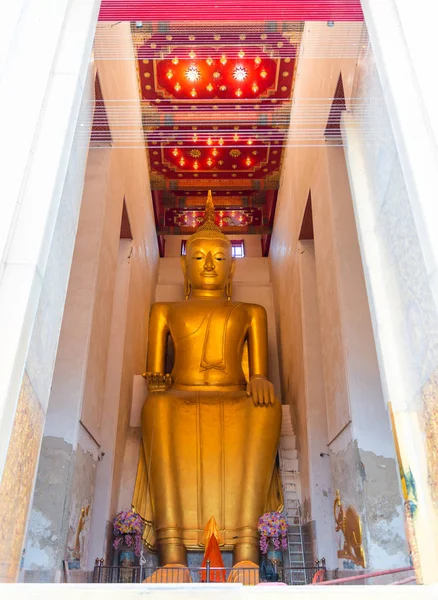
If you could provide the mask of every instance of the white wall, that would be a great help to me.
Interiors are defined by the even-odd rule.
[[[123,456],[127,438],[134,375],[143,371],[147,341],[148,311],[155,291],[158,253],[145,148],[107,148],[90,149],[78,230],[48,411],[48,415],[37,477],[37,494],[33,507],[25,566],[27,578],[37,577],[38,571],[46,570],[45,579],[55,579],[64,559],[77,562],[83,570],[92,565],[95,557],[87,552],[91,528],[93,532],[93,552],[103,557],[109,532],[108,523],[115,514],[120,488]],[[132,100],[132,119],[136,114],[138,131],[142,130],[135,61],[102,61],[96,64],[104,100],[110,102],[115,99]],[[124,199],[134,240],[120,243],[120,226]],[[119,44],[131,44],[130,23],[116,24]],[[75,545],[81,510],[87,507],[88,516],[81,532],[79,550]],[[117,117],[108,110],[109,128],[117,127]],[[100,485],[96,505],[94,496],[96,471]],[[119,264],[121,260],[129,267],[129,276]],[[121,277],[127,289],[119,290]],[[106,29],[111,24],[98,25]]]
[[[319,100],[320,144],[299,147],[292,144],[285,153],[270,255],[278,332],[280,337],[283,396],[292,405],[298,442],[304,506],[310,506],[308,518],[319,520],[326,537],[328,520],[335,526],[332,510],[335,490],[339,488],[344,505],[353,505],[360,515],[363,527],[363,541],[368,568],[391,568],[408,562],[398,470],[389,417],[383,397],[347,173],[343,150],[325,141],[324,130],[339,77],[342,72],[347,109],[355,103],[352,91],[357,62],[354,57],[343,58],[342,45],[350,34],[349,24],[337,24],[332,30],[322,23],[306,23],[297,70],[291,117],[295,135],[300,127],[307,127],[297,118],[300,105],[311,98]],[[311,192],[314,233],[316,292],[319,317],[322,371],[315,370],[313,385],[308,385],[308,354],[314,343],[306,330],[306,316],[309,288],[304,289],[302,253],[305,249],[298,239],[309,191]],[[326,451],[330,456],[331,476],[328,502],[323,504],[330,512],[324,516],[316,485],[318,472],[323,475],[309,418],[318,419],[318,396],[323,385],[327,426]],[[306,55],[317,41],[337,48],[338,58],[314,58]],[[332,549],[334,562],[328,566],[344,568],[343,560],[338,562]],[[342,535],[337,534],[336,545],[342,547]],[[320,421],[314,426],[325,437]]]
[[[343,132],[347,143],[346,154],[356,218],[385,397],[389,410],[393,413],[403,472],[410,482],[405,488],[405,500],[413,559],[418,575],[426,582],[436,581],[437,548],[433,541],[438,534],[436,467],[436,435],[433,431],[436,420],[436,393],[438,365],[437,339],[438,319],[434,289],[436,282],[429,263],[433,255],[425,251],[428,241],[424,230],[417,220],[415,212],[430,207],[428,200],[434,195],[426,194],[419,200],[405,176],[405,169],[415,170],[415,164],[406,155],[406,150],[398,151],[401,131],[418,119],[427,119],[426,113],[411,102],[406,122],[398,122],[395,104],[403,105],[406,99],[392,97],[394,89],[385,74],[388,67],[392,79],[412,67],[397,55],[398,73],[392,69],[400,30],[393,40],[394,47],[388,48],[381,31],[376,39],[376,60],[369,47],[365,49],[358,65],[354,94],[357,101],[353,111],[344,115]],[[365,128],[379,133],[376,142],[365,144],[356,133],[353,123],[357,111],[362,114]],[[430,157],[426,141],[418,131],[409,143],[420,143],[415,160]],[[368,104],[371,96],[374,100],[373,106],[385,107],[385,98],[390,97],[387,108],[377,111]],[[417,96],[419,91],[415,83],[409,83],[411,93]],[[425,177],[417,171],[421,185],[426,183]],[[401,25],[393,22],[390,29]],[[387,52],[391,56],[386,63]],[[374,21],[372,31],[376,34]]]
[[[262,256],[261,235],[253,234],[255,235],[228,235],[230,240],[244,240],[245,257],[252,258],[261,258]],[[188,239],[189,235],[184,236],[176,235],[165,235],[165,258],[170,258],[180,256],[181,246],[181,240]]]
[[[12,15],[11,27],[15,26],[12,38],[7,34],[2,56],[1,95],[2,164],[8,165],[1,177],[2,194],[0,226],[0,318],[2,367],[0,377],[0,513],[7,514],[13,506],[18,507],[14,518],[0,521],[0,537],[6,541],[0,548],[0,581],[13,581],[17,577],[34,487],[35,475],[53,372],[78,219],[87,153],[89,126],[79,127],[78,122],[86,122],[93,91],[90,56],[98,8],[98,1],[62,0],[56,3],[43,0],[37,3],[14,3],[21,14]],[[27,78],[20,77],[29,64],[29,47],[35,62]]]

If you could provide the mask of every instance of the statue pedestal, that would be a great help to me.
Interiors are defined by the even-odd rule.
[[[204,551],[199,552],[195,551],[187,551],[188,568],[194,568],[201,567],[204,555]],[[233,555],[231,551],[221,551],[222,558],[226,569],[230,569],[233,565]]]

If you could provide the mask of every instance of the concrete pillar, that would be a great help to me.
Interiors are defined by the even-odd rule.
[[[433,0],[421,0],[414,9],[411,2],[404,0],[362,0],[364,15],[379,75],[393,133],[416,227],[419,233],[419,242],[435,303],[438,310],[438,238],[435,225],[438,218],[438,208],[435,197],[438,186],[438,111],[436,104],[438,85],[432,74],[435,68],[434,43],[438,13],[438,4]]]
[[[435,183],[437,164],[433,162],[435,151],[434,128],[430,126],[427,109],[428,103],[422,95],[421,77],[417,78],[407,42],[403,32],[394,2],[378,3],[363,2],[374,53],[366,52],[359,62],[355,92],[356,104],[352,113],[344,114],[343,133],[357,224],[385,397],[389,409],[393,414],[394,436],[398,443],[409,539],[418,580],[429,583],[437,581],[438,489],[436,462],[438,447],[437,417],[438,358],[437,347],[438,317],[436,289],[436,263],[434,231],[436,220]],[[356,111],[362,114],[364,130],[373,131],[374,143],[365,143],[355,128]],[[379,112],[371,109],[368,102],[370,96],[374,97],[374,106],[384,107]],[[435,20],[425,18],[423,22],[426,30]],[[416,34],[430,40],[423,30],[416,30]],[[406,93],[401,95],[401,79]],[[427,65],[431,57],[423,57]]]
[[[388,412],[383,397],[376,353],[344,155],[343,147],[327,146],[321,153],[318,170],[312,189],[316,265],[327,410],[328,432],[328,445],[331,457],[334,489],[339,489],[344,506],[352,505],[361,517],[363,529],[363,544],[367,568],[374,570],[398,567],[409,563],[404,531],[403,508],[396,456]],[[351,563],[342,559],[339,567],[351,568]],[[343,546],[343,538],[339,535],[339,545]]]
[[[438,451],[437,404],[438,358],[436,349],[438,333],[438,252],[436,191],[438,187],[438,111],[436,105],[438,85],[432,74],[435,68],[433,45],[438,14],[438,4],[432,0],[422,0],[415,7],[405,0],[361,0],[374,57],[362,56],[355,95],[357,102],[352,113],[344,116],[344,138],[348,146],[347,155],[355,209],[372,311],[386,400],[393,415],[394,436],[398,444],[401,463],[406,517],[417,580],[429,583],[437,581],[438,549],[434,541],[438,534],[438,485],[436,458]],[[364,128],[380,138],[373,144],[364,144],[352,126],[355,113],[363,108]],[[383,115],[372,113],[364,100],[371,86],[375,105],[385,105]]]
[[[307,431],[307,440],[300,440],[301,455],[300,460],[300,473],[307,461],[309,487],[309,511],[314,530],[314,552],[317,559],[325,558],[329,569],[337,568],[337,560],[332,512],[333,502],[331,464],[331,460],[328,454],[328,436],[322,353],[317,288],[314,241],[300,242],[300,279],[303,357],[305,397],[305,405],[298,414],[299,419],[305,419],[305,423],[300,429]],[[303,498],[304,515],[306,511],[306,498]]]
[[[0,580],[13,581],[17,574],[26,527],[28,508],[32,494],[35,471],[49,394],[79,210],[86,153],[87,128],[75,137],[82,99],[87,86],[91,51],[99,5],[99,0],[43,0],[35,2],[29,0],[11,4],[6,10],[11,13],[12,35],[7,34],[0,48],[0,126],[2,133],[0,164],[9,166],[2,172],[0,184],[1,202],[0,217],[0,358],[2,365],[0,376],[0,546]],[[14,520],[9,517],[19,507]]]
[[[95,558],[105,558],[105,564],[109,564],[112,535],[112,524],[111,520],[115,512],[111,505],[112,489],[112,479],[114,467],[121,387],[126,328],[129,286],[131,273],[130,254],[132,247],[132,239],[120,239],[113,305],[104,398],[103,403],[103,412],[105,416],[102,423],[100,441],[106,453],[97,464],[94,503],[96,509],[92,513],[92,518],[90,528],[90,545],[88,555],[88,569],[92,570]]]
[[[27,581],[34,577],[37,581],[42,579],[41,571],[45,571],[44,577],[53,581],[67,553],[67,543],[70,514],[70,498],[73,488],[77,452],[84,453],[84,443],[78,450],[78,441],[80,433],[86,438],[80,423],[87,372],[93,316],[95,308],[95,297],[108,197],[108,177],[111,161],[111,148],[90,151],[87,167],[85,186],[73,259],[56,360],[36,482],[36,492],[31,512],[25,553],[24,570],[36,572],[26,575]],[[94,441],[94,448],[88,453],[96,463],[98,447]],[[84,493],[91,509],[92,489],[88,495],[83,489],[76,491]]]

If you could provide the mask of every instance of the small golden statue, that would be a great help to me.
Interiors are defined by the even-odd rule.
[[[158,547],[161,564],[187,564],[186,550],[204,550],[204,529],[211,516],[216,520],[223,549],[234,551],[234,563],[246,560],[257,564],[259,558],[257,526],[259,515],[282,507],[282,497],[275,462],[281,424],[281,405],[275,397],[272,383],[268,379],[267,319],[265,309],[259,305],[231,301],[234,268],[230,241],[214,223],[214,205],[209,191],[203,223],[187,242],[187,255],[181,258],[185,281],[185,302],[155,303],[150,313],[147,365],[149,394],[142,411],[142,442],[133,505],[146,521],[144,540],[149,547]],[[169,336],[174,346],[174,362],[171,376],[165,373],[167,346]],[[242,366],[244,347],[247,343],[249,354],[249,376],[247,381]]]
[[[334,516],[336,524],[335,532],[342,531],[344,538],[344,544],[343,549],[338,551],[338,558],[345,558],[351,560],[355,564],[364,568],[366,565],[365,557],[362,545],[362,530],[360,518],[355,509],[351,506],[347,507],[345,513],[341,501],[339,489],[337,490],[334,505]]]
[[[81,560],[81,534],[84,529],[89,513],[90,505],[86,505],[88,506],[82,508],[80,514],[76,531],[75,540],[73,548],[68,547],[69,550],[72,551],[72,558],[75,560]]]

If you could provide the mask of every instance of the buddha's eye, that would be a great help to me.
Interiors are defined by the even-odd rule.
[[[224,257],[215,257],[215,260],[219,261],[223,261],[227,259]]]
[[[201,256],[196,256],[198,257],[193,257],[194,260],[201,260],[204,258]]]

